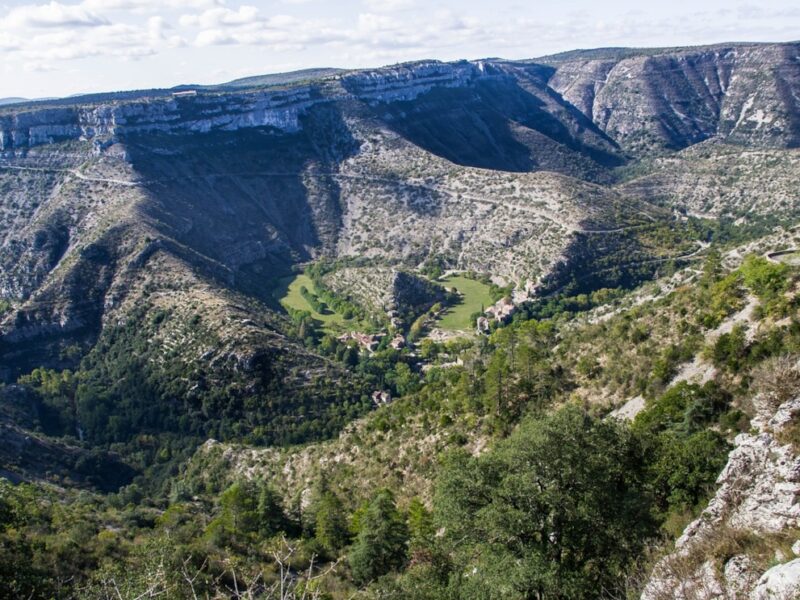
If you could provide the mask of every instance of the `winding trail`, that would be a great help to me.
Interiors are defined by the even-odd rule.
[[[83,174],[77,169],[69,169],[41,167],[29,167],[4,164],[0,164],[0,169],[25,171],[67,173],[80,180],[90,182],[106,183],[131,187],[143,186],[144,182],[139,182],[109,178],[92,177]]]
[[[330,178],[342,180],[361,181],[384,184],[405,188],[425,190],[434,194],[442,194],[456,200],[464,199],[492,208],[499,206],[531,214],[549,221],[567,230],[566,232],[593,235],[607,235],[647,227],[646,222],[607,229],[589,229],[576,227],[565,222],[550,210],[502,200],[495,200],[420,183],[406,182],[391,178],[362,175],[350,175],[337,172],[321,173],[300,173],[269,171],[246,171],[234,173],[213,173],[191,177],[191,179],[207,179],[217,177],[245,176],[280,177],[325,179]],[[149,180],[135,181],[88,176],[77,169],[71,169],[51,167],[29,167],[0,163],[0,169],[41,172],[65,173],[85,182],[104,183],[129,187],[141,187],[168,181],[166,178]],[[652,215],[642,214],[652,220]]]

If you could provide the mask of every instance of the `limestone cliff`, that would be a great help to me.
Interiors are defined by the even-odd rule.
[[[639,52],[575,52],[565,57],[549,59],[556,69],[548,84],[577,107],[607,134],[630,152],[639,153],[662,149],[679,149],[715,136],[737,143],[767,147],[797,147],[800,143],[800,122],[798,114],[798,99],[800,95],[800,43],[714,46],[702,48],[651,50]]]
[[[763,396],[753,400],[759,414],[752,422],[753,431],[738,435],[726,466],[718,479],[718,490],[698,519],[691,523],[676,542],[674,551],[658,563],[642,595],[642,600],[735,600],[749,598],[755,600],[790,600],[800,595],[800,455],[789,439],[791,430],[796,432],[800,415],[800,397],[786,402],[775,412]]]

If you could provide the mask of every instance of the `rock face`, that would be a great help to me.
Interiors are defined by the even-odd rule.
[[[800,397],[787,402],[772,416],[766,404],[758,398],[754,401],[759,408],[760,416],[752,421],[757,432],[737,435],[728,463],[718,479],[719,489],[700,517],[689,525],[676,543],[676,550],[658,563],[642,595],[642,600],[682,600],[787,599],[800,597],[800,560],[787,555],[779,547],[786,537],[800,528],[800,457],[793,447],[778,440],[788,427],[796,427],[800,409]],[[739,551],[721,550],[722,556],[715,555],[715,548],[735,548]],[[772,560],[784,563],[767,569]],[[800,550],[800,545],[794,544],[793,549]]]
[[[717,135],[732,142],[767,147],[797,147],[800,143],[800,122],[798,115],[798,98],[800,94],[800,43],[766,45],[737,45],[634,54],[623,52],[618,56],[595,57],[591,52],[570,54],[567,59],[553,61],[556,70],[549,84],[627,150],[636,153],[662,148],[679,149]]]
[[[615,166],[623,161],[616,144],[545,84],[548,67],[486,61],[446,63],[427,61],[324,78],[312,83],[240,90],[179,92],[168,96],[161,92],[80,98],[10,108],[0,114],[0,153],[10,157],[26,153],[32,148],[65,140],[93,140],[98,152],[113,143],[145,135],[184,135],[268,128],[276,132],[297,133],[307,126],[305,118],[313,107],[328,104],[343,112],[345,106],[359,105],[390,126],[416,144],[462,165],[518,171],[539,168],[601,177],[599,166]]]
[[[475,64],[465,61],[453,63],[443,63],[436,61],[425,61],[403,65],[355,73],[342,77],[343,87],[357,98],[373,104],[400,101],[411,101],[435,88],[448,88],[463,87],[471,84],[477,78],[484,76],[484,70],[481,63]]]
[[[140,134],[164,133],[171,134],[200,133],[216,130],[233,131],[244,128],[269,127],[284,131],[296,131],[300,127],[298,119],[305,110],[321,100],[317,90],[304,86],[289,91],[242,94],[208,94],[86,106],[33,110],[0,117],[0,151],[18,150],[69,139],[100,140]]]
[[[477,79],[491,77],[481,65],[467,62],[447,63],[426,61],[371,71],[356,72],[339,78],[331,77],[311,85],[297,85],[279,89],[259,89],[247,91],[222,93],[202,90],[195,94],[178,93],[168,96],[159,95],[85,103],[79,98],[73,102],[64,101],[65,106],[37,108],[26,107],[0,116],[0,151],[18,150],[69,139],[120,138],[125,136],[148,133],[182,134],[214,131],[234,131],[245,128],[269,127],[288,132],[297,131],[301,126],[299,119],[310,107],[320,103],[356,99],[371,104],[413,100],[435,88],[451,88],[472,86]]]
[[[283,131],[297,131],[302,125],[299,118],[311,107],[322,102],[361,101],[371,106],[414,101],[436,90],[469,90],[486,95],[496,85],[494,100],[515,101],[517,113],[522,106],[518,89],[535,98],[542,114],[552,119],[548,122],[537,116],[539,133],[575,149],[583,145],[613,155],[616,142],[632,153],[683,148],[716,135],[736,143],[772,147],[795,147],[800,145],[800,117],[797,110],[800,93],[800,43],[716,46],[707,48],[614,53],[597,58],[595,51],[570,53],[567,57],[544,59],[544,64],[492,60],[448,63],[426,61],[323,78],[314,83],[228,92],[202,90],[190,96],[156,94],[88,102],[78,99],[9,108],[0,118],[0,151],[18,150],[66,139],[89,139],[157,132],[175,134],[218,130],[231,131],[252,127],[270,127]],[[522,124],[538,112],[528,105],[527,114],[517,114]]]
[[[788,563],[773,567],[766,572],[758,581],[752,596],[755,600],[786,600],[797,598],[800,587],[800,559],[795,559]]]

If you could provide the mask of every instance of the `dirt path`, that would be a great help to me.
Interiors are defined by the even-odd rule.
[[[330,178],[392,185],[412,189],[419,189],[434,193],[442,194],[457,200],[461,199],[491,207],[500,205],[507,208],[542,217],[571,232],[592,235],[608,235],[646,227],[648,224],[636,224],[607,229],[589,229],[576,227],[564,221],[549,210],[501,200],[493,200],[444,188],[438,188],[427,184],[406,182],[390,178],[374,177],[363,175],[350,175],[336,172],[322,173],[299,173],[268,171],[255,171],[235,173],[210,173],[193,179],[206,179],[215,177],[244,176],[285,177],[308,177],[318,179]],[[161,180],[140,181],[142,182],[88,176],[75,169],[68,169],[41,167],[29,167],[4,164],[0,164],[0,168],[25,171],[56,172],[69,174],[83,181],[114,184],[129,187],[143,186],[148,183],[157,183]]]
[[[108,184],[120,185],[128,187],[135,187],[143,185],[144,183],[110,178],[93,177],[85,175],[76,169],[67,169],[40,167],[28,167],[12,165],[0,164],[0,169],[40,172],[46,172],[65,173],[71,175],[80,180],[89,182],[110,183]]]

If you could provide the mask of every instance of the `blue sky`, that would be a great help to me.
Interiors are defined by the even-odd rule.
[[[724,41],[786,41],[800,38],[800,4],[795,0],[767,0],[757,3],[673,0],[647,6],[640,0],[589,1],[449,0],[435,2],[420,0],[246,0],[0,0],[0,96],[44,97],[98,91],[170,86],[182,83],[217,83],[240,77],[319,66],[368,67],[424,58],[450,59],[490,57],[527,58],[570,49],[609,46],[666,46],[714,43]]]

